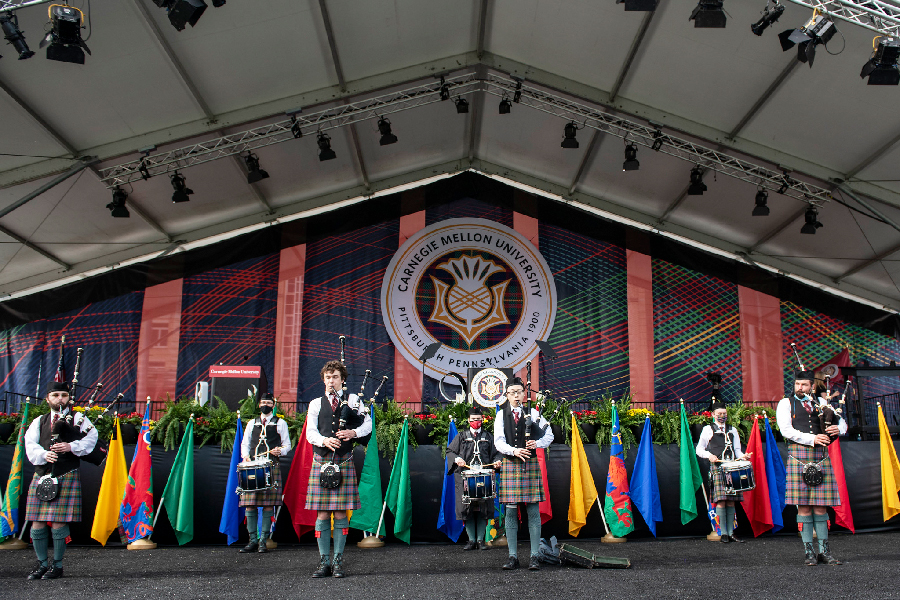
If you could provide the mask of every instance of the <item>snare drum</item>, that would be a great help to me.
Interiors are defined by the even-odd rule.
[[[493,499],[496,494],[496,490],[495,479],[496,475],[494,469],[471,469],[462,471],[461,475],[463,483],[462,503],[467,505],[474,501],[479,501]]]
[[[752,490],[756,487],[755,482],[752,465],[749,461],[739,461],[722,461],[721,466],[726,494],[731,495]]]
[[[237,493],[242,494],[246,492],[255,492],[271,488],[276,485],[272,470],[272,463],[270,459],[266,458],[261,458],[250,461],[239,463],[237,467],[238,482]]]

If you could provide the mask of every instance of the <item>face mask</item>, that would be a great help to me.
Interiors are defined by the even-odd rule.
[[[718,416],[716,417],[716,421],[720,424],[725,424],[727,420],[727,415],[723,416]]]
[[[273,407],[271,406],[261,406],[259,411],[263,414],[267,415],[272,413],[273,411]]]
[[[477,430],[475,431],[480,430],[482,426],[482,422],[478,422],[470,421],[469,424],[472,429]]]

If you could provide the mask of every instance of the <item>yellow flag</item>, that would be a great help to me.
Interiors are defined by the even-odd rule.
[[[577,537],[581,529],[586,523],[586,519],[588,514],[597,500],[598,494],[582,443],[579,429],[573,413],[572,418],[572,443],[570,493],[570,497],[568,513],[569,531],[570,535]]]
[[[115,423],[115,434],[112,438],[109,446],[107,458],[91,532],[91,537],[105,546],[112,532],[117,529],[122,501],[127,483],[128,471],[126,464],[118,417]]]
[[[884,522],[900,513],[900,499],[897,498],[900,491],[900,464],[884,417],[882,408],[879,403],[878,411],[880,442],[881,474],[883,513]]]

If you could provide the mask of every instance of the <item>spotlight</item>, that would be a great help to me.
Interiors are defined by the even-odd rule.
[[[291,132],[294,138],[298,139],[302,137],[302,132],[300,124],[297,120],[295,115],[291,115]]]
[[[632,11],[651,12],[655,10],[657,5],[657,0],[617,0],[617,4],[624,3],[624,11]]]
[[[11,13],[0,13],[0,28],[9,44],[11,44],[19,55],[19,60],[23,60],[32,57],[35,53],[29,49],[24,37],[23,32],[19,29],[17,17]]]
[[[664,141],[664,137],[661,130],[657,129],[653,135],[654,141],[651,147],[651,149],[655,151],[659,151],[662,146]]]
[[[469,112],[469,102],[464,98],[460,97],[455,101],[456,109],[458,114],[465,114]]]
[[[756,194],[755,201],[755,206],[752,212],[752,216],[767,216],[770,214],[770,210],[767,205],[768,193],[764,188],[759,188]]]
[[[778,35],[783,51],[791,49],[794,45],[798,45],[798,61],[808,63],[811,68],[815,57],[816,45],[825,45],[833,37],[837,30],[834,22],[826,16],[814,12],[813,16],[801,29],[787,30]]]
[[[509,114],[511,110],[511,104],[509,98],[504,96],[500,102],[499,107],[499,114]]]
[[[690,176],[690,184],[688,190],[688,195],[701,195],[707,190],[707,186],[703,182],[703,169],[698,165],[691,169]]]
[[[561,143],[561,148],[575,149],[579,148],[579,144],[576,138],[577,126],[575,121],[568,123],[564,126],[564,139]]]
[[[331,160],[336,158],[336,153],[331,148],[331,140],[329,136],[323,132],[319,132],[317,138],[317,144],[320,151],[319,154],[319,160],[322,161]]]
[[[212,3],[214,7],[218,8],[223,6],[226,4],[226,0],[213,0]]]
[[[392,134],[390,121],[384,117],[380,117],[377,123],[378,129],[381,134],[380,143],[381,146],[392,144],[397,142],[398,138]]]
[[[41,48],[47,46],[47,58],[51,60],[81,64],[85,63],[85,52],[91,55],[91,52],[81,37],[83,14],[80,9],[66,5],[53,4],[49,8],[50,30],[39,44]]]
[[[166,8],[170,22],[176,30],[181,31],[185,29],[188,24],[194,27],[208,6],[204,0],[152,0],[159,6]]]
[[[900,57],[900,42],[890,39],[880,41],[874,51],[872,58],[864,65],[860,74],[861,79],[868,77],[868,85],[900,85],[900,71],[897,64]]]
[[[760,19],[755,23],[751,25],[751,32],[760,37],[767,28],[778,20],[785,10],[785,6],[781,4],[776,0],[774,4],[772,5],[767,4]]]
[[[808,234],[812,235],[815,234],[817,229],[824,226],[818,220],[818,214],[815,206],[811,206],[806,210],[805,217],[805,223],[801,229],[801,234]]]
[[[725,28],[727,19],[723,7],[723,0],[700,0],[698,4],[694,9],[689,17],[689,21],[693,19],[695,28]]]
[[[130,214],[125,204],[128,194],[118,186],[115,186],[112,193],[113,200],[105,207],[111,211],[111,216],[115,218],[129,218]]]
[[[512,77],[518,82],[515,89],[513,98],[513,102],[519,103],[521,99],[523,82],[522,79],[516,77]]]
[[[637,159],[637,147],[632,143],[628,143],[625,148],[625,160],[623,164],[623,171],[634,171],[639,170],[639,162]]]
[[[248,151],[247,155],[243,157],[248,170],[248,174],[247,178],[248,184],[252,184],[261,181],[262,179],[269,178],[269,174],[260,168],[259,159],[257,155]]]
[[[185,177],[176,170],[171,177],[171,182],[175,191],[172,196],[173,203],[180,203],[189,201],[188,196],[195,192],[186,186]]]

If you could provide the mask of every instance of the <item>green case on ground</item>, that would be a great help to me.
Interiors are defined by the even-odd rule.
[[[562,561],[582,567],[587,568],[616,568],[625,569],[631,566],[630,560],[626,558],[599,556],[593,554],[585,550],[575,547],[570,544],[559,544],[559,556]]]

